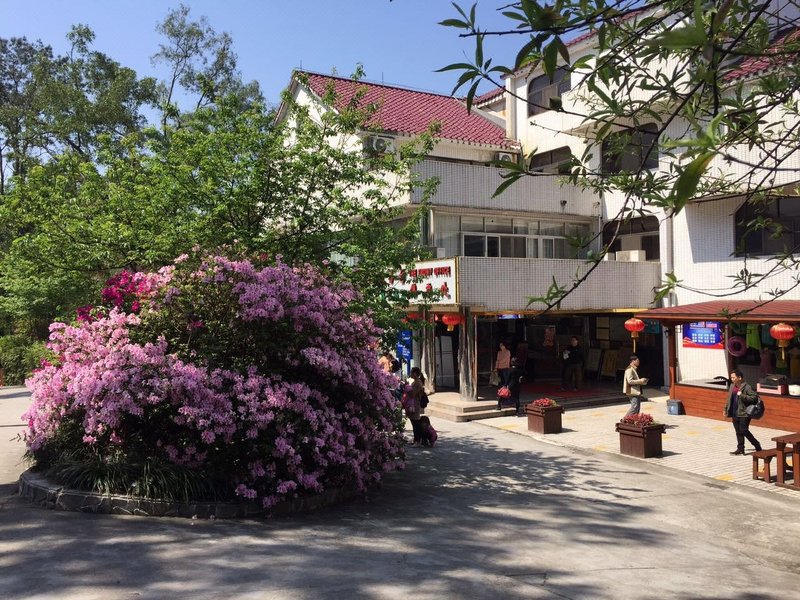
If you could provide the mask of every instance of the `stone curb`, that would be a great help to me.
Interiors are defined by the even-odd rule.
[[[49,481],[40,474],[27,470],[19,477],[18,492],[21,498],[33,504],[47,509],[100,514],[114,514],[156,517],[209,518],[243,518],[287,516],[305,513],[348,500],[358,495],[358,490],[351,488],[329,489],[318,495],[298,498],[282,502],[266,511],[258,502],[206,502],[186,503],[162,501],[118,495],[107,495],[62,487]]]

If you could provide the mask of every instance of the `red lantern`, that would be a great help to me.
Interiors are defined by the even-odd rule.
[[[447,327],[447,331],[453,331],[455,326],[463,323],[464,319],[461,314],[453,313],[449,313],[442,315],[441,320]]]
[[[632,318],[627,320],[624,324],[625,329],[631,332],[631,337],[633,341],[633,352],[636,353],[636,341],[640,332],[646,327],[643,321],[637,318]]]
[[[778,340],[778,345],[781,349],[782,360],[785,360],[785,349],[789,344],[790,340],[795,336],[795,332],[794,327],[785,323],[779,323],[772,326],[770,330],[770,334],[774,339]]]

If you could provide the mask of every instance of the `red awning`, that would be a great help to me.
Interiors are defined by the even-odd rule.
[[[748,322],[776,322],[781,321],[800,322],[800,300],[775,300],[769,301],[747,300],[715,300],[710,301],[664,308],[650,309],[636,314],[636,318],[655,320],[664,322],[681,323],[708,320],[724,321],[726,320]]]

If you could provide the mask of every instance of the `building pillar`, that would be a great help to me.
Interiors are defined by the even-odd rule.
[[[468,307],[463,307],[464,323],[459,328],[459,349],[458,353],[459,375],[459,389],[461,398],[467,400],[477,400],[476,337],[475,318],[471,311]]]

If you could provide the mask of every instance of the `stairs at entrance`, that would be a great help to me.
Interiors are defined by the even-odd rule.
[[[429,405],[425,410],[425,414],[454,422],[461,422],[507,416],[512,416],[516,413],[514,407],[496,410],[497,402],[493,399],[466,400],[461,398],[460,394],[456,392],[437,392],[429,395]],[[567,410],[614,404],[625,404],[629,401],[619,390],[592,390],[591,394],[572,397],[559,397],[554,394],[549,394]],[[529,397],[523,397],[523,404],[534,399]]]

